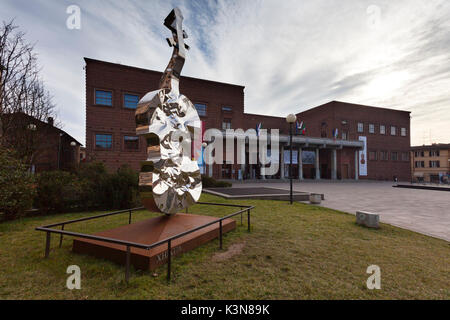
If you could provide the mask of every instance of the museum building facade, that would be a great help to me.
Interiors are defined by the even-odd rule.
[[[293,179],[340,179],[411,180],[410,152],[410,112],[334,101],[296,114],[298,123],[294,124],[292,150],[293,148]],[[155,71],[92,59],[85,57],[86,105],[86,153],[87,161],[102,161],[110,170],[115,170],[124,164],[128,164],[134,169],[138,171],[147,154],[145,139],[137,136],[134,114],[138,100],[148,92],[157,89],[162,73]],[[279,129],[279,154],[278,158],[280,168],[275,175],[267,176],[261,175],[261,164],[248,164],[249,148],[248,143],[241,146],[247,160],[245,164],[237,164],[236,142],[233,150],[235,159],[232,163],[216,164],[209,166],[200,163],[202,172],[217,179],[284,179],[288,178],[289,148],[289,125],[284,117],[279,117],[244,113],[244,86],[223,83],[181,76],[180,91],[193,102],[197,110],[204,129],[217,128],[225,133],[227,129],[254,129],[258,127],[269,130]],[[227,153],[224,142],[224,156]],[[301,129],[299,123],[304,123]]]

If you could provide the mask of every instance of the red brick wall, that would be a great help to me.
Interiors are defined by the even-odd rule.
[[[158,88],[161,73],[153,71],[89,59],[86,59],[86,145],[87,160],[97,160],[102,161],[113,170],[126,163],[130,164],[135,170],[139,170],[140,162],[146,158],[145,141],[141,138],[139,151],[125,151],[123,147],[123,135],[135,135],[134,110],[124,109],[123,104],[123,93],[133,93],[141,97],[146,93]],[[333,129],[338,127],[340,139],[344,130],[348,130],[348,140],[358,140],[358,136],[363,135],[367,137],[368,144],[367,151],[376,151],[379,158],[379,151],[398,152],[399,161],[368,160],[368,176],[360,178],[391,180],[395,176],[402,180],[410,180],[410,161],[401,161],[401,153],[410,151],[410,119],[409,112],[378,108],[333,101],[297,114],[297,118],[305,123],[307,136],[320,137],[324,131],[327,137],[331,138]],[[280,129],[280,134],[289,134],[289,128],[285,118],[244,113],[244,87],[187,77],[182,77],[180,81],[180,92],[185,95],[194,103],[202,103],[207,105],[207,115],[201,118],[207,128],[222,128],[222,119],[231,119],[233,129],[240,128],[244,129],[255,128],[261,121],[263,129]],[[344,149],[337,152],[338,177],[345,176],[342,171],[348,166],[348,178],[354,178],[354,149]],[[94,146],[94,137],[96,133],[107,133],[113,135],[113,149],[108,151],[97,151]],[[95,106],[95,88],[113,91],[113,107]],[[323,149],[320,154],[322,164],[327,164],[327,172],[322,173],[322,177],[329,177],[331,168],[331,152]],[[214,164],[213,175],[219,179],[222,175],[222,167]],[[364,134],[357,133],[357,122],[364,122]],[[375,134],[368,134],[368,123],[375,124]],[[386,125],[386,135],[379,135],[379,124]],[[397,126],[397,136],[390,136],[390,125]],[[400,136],[400,127],[407,128],[407,137]],[[223,111],[221,106],[232,106],[233,112]],[[305,176],[308,176],[309,169],[305,167]],[[341,124],[344,119],[348,124]],[[234,166],[236,171],[239,166]]]
[[[301,113],[297,114],[298,120],[303,120],[306,125],[308,136],[321,137],[322,122],[326,122],[326,137],[331,138],[333,129],[338,127],[339,137],[340,140],[345,129],[348,133],[348,140],[358,140],[359,136],[367,136],[367,154],[369,157],[369,151],[375,151],[377,154],[377,160],[368,160],[368,173],[367,177],[360,177],[363,179],[392,180],[395,175],[401,180],[409,181],[411,176],[410,160],[402,161],[402,153],[408,153],[410,149],[410,113],[406,111],[402,111],[333,101]],[[343,165],[347,164],[351,166],[350,175],[354,178],[354,154],[353,150],[344,150],[337,153],[338,175],[343,173],[341,171]],[[379,160],[379,155],[380,151],[387,151],[389,154],[389,160]],[[360,122],[364,124],[364,133],[357,132],[357,123]],[[396,135],[392,136],[390,133],[390,126],[396,126]],[[369,133],[369,124],[375,124],[375,133]],[[380,125],[385,125],[386,131],[385,135],[380,134]],[[397,152],[398,160],[394,161],[391,159],[392,152]],[[406,136],[401,136],[401,127],[406,128]],[[342,123],[346,120],[346,124]]]
[[[140,162],[146,159],[145,141],[141,137],[139,151],[125,151],[123,147],[123,135],[135,135],[135,127],[134,110],[123,108],[123,93],[137,94],[141,97],[150,91],[158,89],[162,73],[89,59],[86,59],[86,149],[88,161],[94,160],[103,161],[110,169],[115,170],[123,164],[128,163],[136,170],[140,170]],[[245,87],[186,77],[181,77],[180,84],[180,92],[190,99],[194,103],[202,103],[207,105],[207,115],[201,118],[207,128],[222,128],[222,118],[231,119],[232,128],[241,128],[245,125],[243,120],[244,100],[244,88]],[[95,150],[95,133],[107,133],[113,135],[113,149],[106,151]],[[113,107],[95,105],[95,89],[103,89],[113,92]],[[222,111],[222,106],[232,106],[232,112]]]

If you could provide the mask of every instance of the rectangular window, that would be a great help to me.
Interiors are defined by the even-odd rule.
[[[389,160],[389,155],[387,151],[381,151],[380,154],[380,160]]]
[[[385,135],[386,133],[386,129],[385,125],[380,125],[380,134]]]
[[[199,116],[202,117],[206,116],[207,114],[207,106],[205,104],[201,104],[197,103],[196,105],[195,103],[195,107],[197,111]]]
[[[124,94],[124,107],[130,109],[136,109],[139,101],[139,97],[138,95],[128,94]]]
[[[222,123],[222,128],[223,130],[230,129],[232,128],[231,121],[231,119],[224,119]]]
[[[373,124],[369,124],[369,133],[370,133],[374,134],[375,132],[375,125]]]
[[[124,149],[127,150],[139,150],[139,137],[135,136],[124,136]]]
[[[377,152],[375,151],[369,151],[369,160],[375,161],[376,159],[377,161]]]
[[[232,107],[228,106],[223,106],[222,109],[222,111],[227,112],[232,112]]]
[[[402,155],[402,161],[409,161],[409,153],[407,152],[403,152]]]
[[[342,140],[347,140],[348,138],[348,132],[347,131],[343,131],[342,134]]]
[[[397,161],[398,159],[398,153],[396,152],[392,152],[391,155],[391,160],[393,161]]]
[[[364,132],[364,124],[362,123],[358,123],[357,126],[357,131],[360,133]]]
[[[415,161],[415,168],[423,168],[424,166],[424,161]]]
[[[440,166],[440,161],[429,161],[430,168],[439,168]]]
[[[440,155],[439,150],[431,150],[429,153],[430,157],[438,157]]]
[[[395,136],[396,134],[396,127],[395,126],[391,126],[391,131],[390,132],[392,136]]]
[[[99,90],[95,90],[95,104],[98,105],[112,106],[112,92],[110,91]]]
[[[415,151],[415,157],[424,157],[424,151]]]
[[[112,149],[112,135],[110,134],[96,134],[95,137],[95,147],[98,149],[108,150]]]
[[[406,132],[406,128],[403,128],[402,126],[401,131],[401,136],[406,136],[407,135]]]

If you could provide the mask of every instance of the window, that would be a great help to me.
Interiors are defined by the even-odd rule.
[[[222,126],[222,128],[223,130],[230,129],[232,128],[231,123],[231,119],[223,119]]]
[[[390,132],[392,136],[395,136],[396,134],[396,127],[395,126],[391,126],[391,131]]]
[[[393,161],[397,161],[398,159],[398,153],[396,152],[392,152],[391,155],[391,160]]]
[[[361,133],[364,132],[364,124],[362,123],[358,123],[357,126],[357,131]]]
[[[112,149],[112,135],[110,134],[96,134],[95,137],[95,147],[98,149],[106,149],[104,150]]]
[[[347,140],[348,138],[348,132],[347,131],[343,131],[342,134],[342,140]]]
[[[232,112],[232,107],[228,106],[223,106],[222,109],[222,111],[227,112]]]
[[[424,157],[424,151],[415,151],[414,153],[415,157]]]
[[[112,106],[112,93],[111,91],[95,90],[95,104],[97,105],[101,105]]]
[[[139,150],[139,137],[135,136],[124,136],[124,149],[127,150]]]
[[[380,160],[389,160],[389,153],[386,151],[380,151]]]
[[[380,134],[385,135],[386,133],[386,129],[385,125],[380,125]]]
[[[197,109],[198,115],[202,117],[206,116],[207,112],[207,106],[204,104],[197,104],[199,103],[195,104],[195,108]]]
[[[407,152],[402,152],[402,159],[400,160],[405,161],[409,161],[409,153]]]
[[[439,168],[440,166],[440,161],[429,161],[429,164],[430,168]]]
[[[406,128],[403,128],[402,126],[401,131],[401,136],[406,136],[407,135],[406,132]]]
[[[424,161],[415,161],[415,168],[424,168]]]
[[[377,160],[377,152],[375,151],[369,151],[369,160],[373,160],[371,161]]]
[[[430,157],[435,157],[440,155],[439,150],[431,150],[429,153]]]
[[[128,94],[124,94],[124,107],[130,109],[136,109],[139,101],[139,97],[138,95]]]
[[[373,124],[369,124],[369,133],[370,133],[374,134],[375,132],[375,125]]]

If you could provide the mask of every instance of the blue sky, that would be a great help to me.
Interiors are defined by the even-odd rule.
[[[188,76],[245,85],[245,112],[282,116],[292,112],[299,112],[332,100],[336,100],[411,111],[411,141],[413,145],[434,142],[450,143],[450,1],[399,0],[395,1],[336,0],[282,1],[273,0],[207,1],[114,1],[0,0],[0,20],[9,21],[12,17],[25,33],[29,41],[35,43],[46,86],[54,96],[63,128],[84,144],[85,132],[85,119],[84,56],[160,71],[165,68],[171,53],[165,39],[169,34],[162,21],[174,6],[180,6],[185,18],[184,25],[189,37],[186,41],[191,47],[182,73]],[[71,30],[66,27],[67,7],[74,4],[81,8],[81,30]]]

